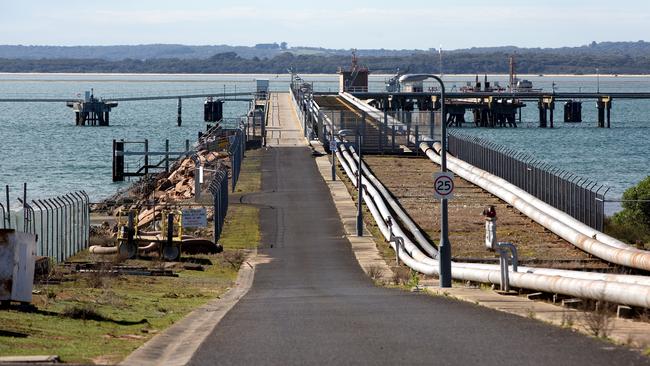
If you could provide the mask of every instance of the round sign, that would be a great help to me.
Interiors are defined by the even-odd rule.
[[[449,172],[439,172],[434,175],[434,196],[439,199],[447,198],[451,197],[454,190],[453,174]]]

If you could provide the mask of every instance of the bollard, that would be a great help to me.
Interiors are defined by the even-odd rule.
[[[512,260],[513,272],[518,272],[518,256],[516,247],[511,243],[504,242],[500,242],[495,246],[499,253],[500,275],[500,287],[501,291],[506,292],[510,292],[509,279],[509,256]]]

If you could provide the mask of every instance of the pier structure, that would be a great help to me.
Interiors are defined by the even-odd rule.
[[[180,157],[185,156],[191,153],[189,140],[186,140],[184,150],[180,151],[170,151],[170,145],[169,140],[165,140],[164,150],[160,151],[150,150],[148,138],[140,141],[113,140],[112,167],[112,182],[118,182],[123,181],[127,178],[144,176],[152,172],[158,172],[162,171],[169,172],[170,165]],[[137,166],[133,166],[129,167],[125,159],[128,156],[140,157]],[[129,146],[134,146],[135,150],[125,150]],[[159,161],[154,160],[159,157]]]
[[[524,92],[494,91],[463,91],[461,92],[446,92],[445,97],[446,120],[449,125],[461,126],[466,112],[470,111],[474,116],[474,122],[477,127],[517,126],[506,121],[513,121],[513,115],[519,123],[521,116],[521,109],[529,103],[537,106],[540,111],[539,116],[539,128],[554,127],[555,117],[555,107],[557,103],[562,103],[566,111],[563,118],[565,122],[582,122],[582,114],[585,101],[595,101],[597,112],[596,126],[602,128],[611,128],[611,111],[613,100],[650,100],[650,92],[615,92],[611,93],[581,92],[558,92],[552,93],[541,91]],[[391,111],[400,111],[429,110],[438,111],[440,106],[435,101],[439,100],[441,94],[436,91],[410,92],[350,92],[355,97],[365,101],[382,110]],[[333,93],[314,93],[314,95],[330,95]]]
[[[177,100],[176,120],[178,126],[182,126],[182,99],[193,99],[200,98],[223,102],[249,102],[251,98],[256,92],[252,91],[248,92],[222,92],[176,95],[160,95],[138,96],[111,98],[105,98],[95,97],[93,90],[85,92],[84,99],[43,98],[0,98],[0,103],[64,103],[75,112],[75,125],[80,126],[109,126],[110,118],[110,113],[113,108],[117,107],[119,102],[130,101],[141,101],[168,100],[170,99]]]
[[[119,103],[112,101],[106,101],[96,98],[92,91],[86,91],[84,100],[78,101],[69,101],[65,104],[75,112],[75,124],[78,126],[109,126],[110,109],[117,107]]]

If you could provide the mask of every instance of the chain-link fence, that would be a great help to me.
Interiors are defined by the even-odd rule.
[[[25,188],[22,198],[17,199],[21,210],[12,212],[9,197],[9,187],[6,187],[6,203],[0,205],[2,219],[2,227],[6,229],[14,229],[18,231],[37,235],[37,255],[49,257],[58,262],[66,260],[88,246],[89,242],[90,223],[89,196],[83,191],[74,192],[52,198],[27,200]]]
[[[246,137],[244,131],[241,129],[237,129],[234,134],[230,136],[230,141],[229,152],[230,156],[231,166],[232,191],[234,192],[236,186],[238,181],[241,169],[242,162],[244,157],[244,153],[246,148]]]
[[[449,152],[458,158],[483,170],[502,178],[548,204],[568,214],[585,224],[602,232],[604,224],[604,201],[609,188],[590,180],[551,166],[526,154],[522,153],[477,137],[464,135],[455,131],[450,131],[448,138]]]
[[[228,208],[228,171],[225,166],[221,165],[214,174],[208,189],[213,197],[213,202],[214,214],[213,218],[214,224],[214,242],[217,243],[221,235],[223,228]]]

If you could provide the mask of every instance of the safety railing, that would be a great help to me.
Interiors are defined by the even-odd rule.
[[[228,208],[228,171],[225,166],[221,165],[215,172],[208,189],[213,197],[214,219],[214,242],[217,243],[222,233],[226,215]]]
[[[318,139],[327,147],[332,137],[342,130],[348,130],[355,131],[355,138],[362,137],[363,147],[367,153],[399,153],[406,146],[418,153],[418,147],[420,141],[440,141],[440,111],[417,110],[413,111],[386,111],[364,104],[363,108],[355,107],[355,103],[360,101],[349,95],[340,96],[345,100],[333,104],[312,93],[312,84],[294,80],[290,86],[290,91],[305,137],[312,139]]]
[[[477,137],[465,135],[455,131],[450,131],[448,138],[449,152],[458,158],[468,163],[508,181],[512,184],[550,205],[566,213],[581,222],[599,231],[603,231],[605,214],[604,209],[605,196],[610,188],[601,184],[550,165],[528,155]]]
[[[6,190],[7,199],[5,204],[0,204],[3,229],[14,229],[21,232],[30,233],[37,236],[37,242],[36,255],[49,257],[58,262],[65,260],[87,247],[89,243],[90,223],[90,204],[88,195],[83,191],[78,191],[46,199],[38,199],[26,200],[26,186],[21,197],[17,198],[20,210],[15,212],[10,211],[9,188],[7,185]]]

